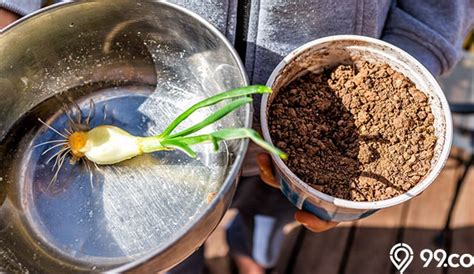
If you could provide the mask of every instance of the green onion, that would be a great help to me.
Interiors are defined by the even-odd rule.
[[[144,137],[133,136],[118,127],[110,126],[99,126],[87,132],[76,134],[77,138],[83,138],[86,140],[84,146],[78,147],[72,147],[72,144],[80,143],[84,143],[77,140],[69,140],[72,150],[98,164],[113,164],[136,156],[145,153],[164,150],[179,150],[191,157],[196,157],[196,153],[190,146],[202,143],[212,143],[216,151],[219,147],[219,142],[238,139],[249,138],[264,149],[284,159],[288,156],[282,151],[263,140],[262,138],[255,130],[247,128],[227,128],[218,130],[207,134],[195,135],[191,135],[221,119],[231,112],[248,103],[252,102],[252,98],[248,95],[256,94],[271,93],[271,89],[265,86],[259,85],[252,86],[238,88],[212,96],[197,103],[192,106],[185,111],[174,120],[170,124],[162,133],[156,136]],[[234,99],[210,115],[200,122],[181,131],[173,134],[173,131],[187,118],[198,109],[214,105],[224,100],[230,99]]]

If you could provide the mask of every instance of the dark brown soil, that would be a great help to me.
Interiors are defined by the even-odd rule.
[[[270,133],[274,143],[289,155],[287,165],[300,179],[317,189],[332,196],[355,201],[372,201],[388,199],[401,194],[414,187],[429,170],[436,139],[433,125],[434,119],[426,95],[417,89],[409,79],[391,69],[388,65],[364,63],[358,67],[342,65],[319,74],[308,73],[281,89],[270,107],[269,123]]]

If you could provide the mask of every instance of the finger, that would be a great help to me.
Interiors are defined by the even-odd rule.
[[[19,16],[16,14],[5,9],[1,8],[0,9],[0,30],[11,23],[19,19]]]
[[[257,164],[259,168],[260,172],[260,178],[267,184],[274,187],[279,188],[279,184],[276,179],[273,173],[271,158],[270,158],[269,154],[265,153],[261,153],[257,154]]]
[[[302,210],[300,210],[295,213],[295,219],[300,223],[310,230],[314,232],[322,232],[330,229],[333,228],[339,224],[336,222],[322,220],[310,213]]]

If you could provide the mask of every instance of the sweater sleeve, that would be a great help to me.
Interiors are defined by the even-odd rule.
[[[22,16],[26,15],[36,10],[40,9],[42,4],[42,0],[0,0],[0,8],[3,8]]]
[[[403,49],[415,57],[424,65],[436,76],[446,72],[455,65],[462,55],[462,43],[469,31],[473,29],[474,25],[474,1],[466,0],[451,0],[447,1],[427,0],[399,0],[392,3],[382,35],[382,39],[395,45]]]

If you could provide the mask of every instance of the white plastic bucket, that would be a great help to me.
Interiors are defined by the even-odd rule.
[[[358,202],[332,197],[313,188],[302,181],[289,169],[281,159],[272,154],[272,158],[276,168],[282,191],[289,200],[300,209],[308,211],[325,220],[338,221],[346,221],[360,219],[368,216],[380,209],[393,206],[406,201],[416,196],[426,189],[436,178],[442,169],[449,155],[452,139],[452,120],[448,103],[440,87],[435,79],[425,67],[413,57],[399,48],[377,39],[362,36],[350,35],[336,35],[315,40],[296,49],[283,59],[275,69],[266,84],[275,91],[270,95],[263,96],[261,107],[261,122],[263,134],[266,141],[272,143],[268,128],[267,118],[269,106],[281,88],[308,71],[319,73],[325,68],[332,67],[339,64],[363,61],[386,63],[393,69],[403,74],[416,84],[417,88],[427,95],[435,118],[434,128],[437,139],[434,156],[431,161],[431,169],[417,185],[404,194],[386,200],[371,202]]]

